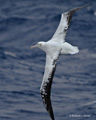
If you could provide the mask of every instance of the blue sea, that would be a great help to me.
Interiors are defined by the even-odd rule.
[[[50,40],[54,33],[59,23],[61,13],[71,9],[77,7],[84,5],[89,4],[89,6],[78,11],[74,15],[69,29],[66,37],[66,41],[75,46],[79,47],[80,51],[78,54],[72,55],[63,55],[59,58],[55,75],[53,81],[51,95],[53,109],[56,120],[96,120],[96,0],[0,0],[0,120],[51,120],[47,112],[44,107],[40,93],[40,87],[42,80],[44,72],[45,62],[45,53],[38,48],[30,49],[30,46],[35,44],[40,41],[46,41]]]

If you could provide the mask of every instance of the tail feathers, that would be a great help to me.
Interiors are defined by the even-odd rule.
[[[79,50],[77,46],[73,46],[70,44],[66,42],[62,45],[61,55],[62,54],[75,54],[79,52]]]
[[[75,54],[79,52],[79,51],[78,47],[73,47],[69,53],[71,54]]]

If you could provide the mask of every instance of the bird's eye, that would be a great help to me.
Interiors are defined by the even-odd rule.
[[[41,45],[43,44],[39,43],[40,46],[43,46]]]

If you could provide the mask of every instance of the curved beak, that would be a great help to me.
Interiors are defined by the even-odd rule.
[[[38,46],[36,45],[30,47],[32,50],[32,48],[36,48]]]

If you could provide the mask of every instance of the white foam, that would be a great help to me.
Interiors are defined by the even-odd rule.
[[[15,54],[11,52],[5,51],[4,53],[5,55],[9,55],[13,57],[17,57],[16,56]]]
[[[93,101],[88,103],[85,105],[89,105],[96,104],[96,101]]]
[[[94,13],[95,17],[96,15],[96,10]]]
[[[90,102],[89,102],[85,104],[81,105],[82,106],[87,106],[91,105],[96,104],[96,101],[92,101]]]
[[[93,8],[90,6],[88,6],[87,9],[89,11]]]

